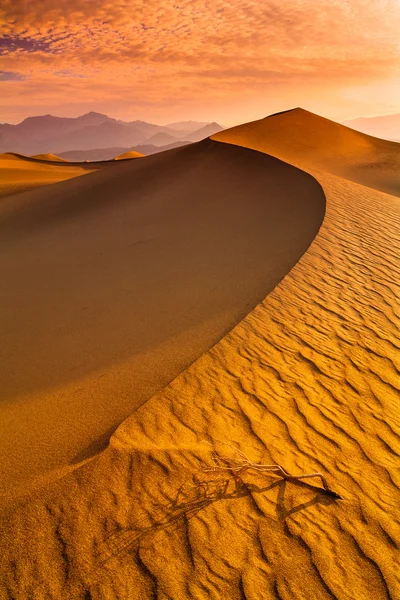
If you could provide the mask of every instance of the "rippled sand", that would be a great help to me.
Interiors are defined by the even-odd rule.
[[[118,428],[104,454],[7,513],[2,531],[4,598],[117,598],[314,599],[383,599],[399,597],[399,454],[399,309],[400,199],[378,190],[382,178],[369,175],[361,186],[359,159],[354,171],[346,162],[339,173],[329,162],[332,140],[322,119],[319,123],[321,155],[325,147],[325,164],[312,162],[312,148],[293,160],[321,183],[326,197],[326,214],[320,230],[304,256],[268,297],[216,345],[132,415]],[[323,491],[316,479],[311,485],[246,471],[236,483],[229,473],[204,473],[203,464],[212,464],[207,440],[221,452],[234,452],[221,441],[239,446],[254,462],[279,463],[291,474],[321,472],[341,500]],[[270,147],[267,129],[274,118],[284,131],[288,118],[300,119],[306,130],[315,125],[315,118],[295,111],[218,134],[215,138],[226,143],[248,146],[284,159],[287,149],[286,138]],[[377,143],[376,158],[387,165],[387,154],[400,151]],[[385,189],[395,190],[396,170],[386,166]]]

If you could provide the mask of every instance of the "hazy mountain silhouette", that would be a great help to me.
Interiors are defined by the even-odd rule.
[[[190,121],[184,121],[172,123],[167,125],[168,128],[173,129],[177,131],[184,131],[188,133],[192,133],[200,129],[209,124],[208,122],[202,122],[194,121],[188,120]]]
[[[396,114],[374,117],[365,117],[344,121],[343,124],[354,129],[372,136],[395,141],[400,141],[400,113]]]
[[[182,122],[168,126],[162,126],[138,120],[130,122],[121,121],[96,112],[90,112],[77,118],[66,118],[49,115],[29,117],[17,125],[5,124],[0,124],[0,152],[15,152],[29,155],[50,152],[59,154],[69,151],[75,151],[117,148],[125,151],[141,144],[149,144],[153,146],[163,146],[173,144],[177,142],[198,141],[221,130],[221,126],[215,123]]]
[[[162,146],[158,146],[150,144],[139,145],[135,147],[116,147],[82,150],[74,150],[63,152],[58,156],[70,162],[95,161],[99,161],[110,160],[126,152],[135,151],[145,155],[152,155],[167,150],[190,144],[192,142],[186,141],[176,141],[176,142]]]
[[[174,132],[174,135],[171,135],[171,133],[163,132],[159,131],[148,139],[146,142],[148,144],[157,146],[161,146],[173,143],[177,140],[177,132]]]
[[[221,131],[224,129],[222,126],[215,122],[213,122],[206,125],[200,129],[195,131],[189,135],[185,138],[193,142],[201,141],[203,139]]]

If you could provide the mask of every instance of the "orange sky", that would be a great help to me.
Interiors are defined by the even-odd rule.
[[[0,122],[17,122],[30,115],[50,113],[61,116],[76,116],[94,109],[125,120],[141,119],[161,123],[185,119],[214,120],[226,125],[247,121],[298,105],[337,120],[358,116],[400,112],[400,0],[113,0],[1,0],[0,7]]]

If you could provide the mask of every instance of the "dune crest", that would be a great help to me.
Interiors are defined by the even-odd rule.
[[[296,108],[249,123],[232,128],[213,135],[211,139],[234,144],[264,152],[281,159],[302,169],[320,170],[394,195],[400,195],[400,147],[398,143],[379,139],[356,131],[300,108]]]
[[[140,158],[144,156],[144,155],[136,151],[128,151],[116,156],[114,160],[130,159],[135,158]]]
[[[30,158],[40,159],[38,160],[44,160],[52,162],[67,162],[66,160],[54,154],[50,153],[45,153],[47,154],[40,154],[34,155]]]

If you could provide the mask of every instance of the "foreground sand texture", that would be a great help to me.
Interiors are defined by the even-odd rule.
[[[68,163],[62,159],[50,154],[46,155],[39,155],[36,157],[27,157],[22,155],[11,153],[0,154],[0,197],[3,196],[28,190],[66,180],[98,170],[103,164],[92,165],[88,164],[74,165]]]
[[[3,598],[102,599],[107,598],[209,599],[397,599],[400,595],[400,580],[398,571],[400,530],[399,507],[399,307],[400,199],[378,190],[380,176],[360,182],[345,180],[346,169],[350,180],[356,177],[346,162],[352,148],[346,148],[340,177],[337,173],[338,162],[315,165],[305,149],[295,162],[318,178],[326,195],[326,216],[314,241],[299,262],[265,300],[216,345],[126,420],[112,437],[109,448],[97,458],[5,514],[1,540]],[[202,473],[202,463],[210,463],[209,446],[203,440],[211,442],[226,454],[231,450],[220,441],[236,444],[255,461],[281,464],[291,473],[320,471],[343,500],[336,500],[320,489],[316,481],[312,486],[271,476],[244,474],[240,485],[228,475]],[[309,128],[318,118],[294,111],[220,134],[225,143],[249,146],[283,158],[291,139],[286,136],[269,148],[267,130],[272,120],[285,131],[288,117]],[[332,140],[323,119],[319,123],[321,152],[329,153]],[[386,166],[385,188],[395,189],[395,171]],[[385,148],[377,144],[375,156],[385,162]]]
[[[325,198],[319,184],[303,172],[263,154],[207,140],[202,143],[144,159],[127,161],[95,174],[3,199],[0,208],[0,271],[3,275],[0,363],[1,385],[0,498],[23,490],[30,481],[86,459],[105,447],[111,434],[122,421],[220,339],[277,285],[303,254],[318,231],[325,211]]]

